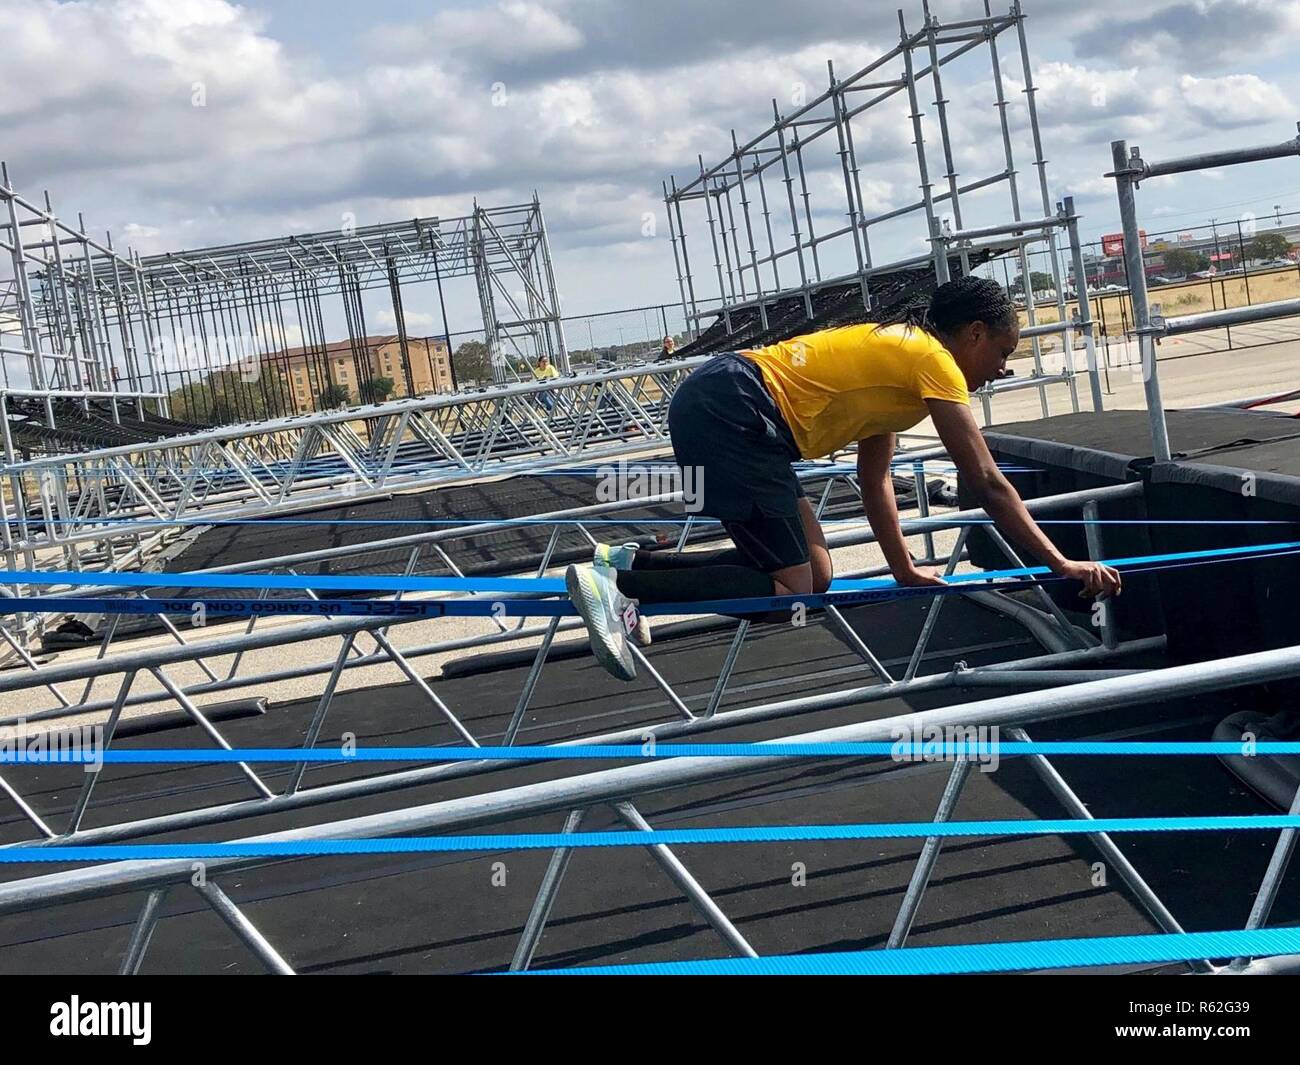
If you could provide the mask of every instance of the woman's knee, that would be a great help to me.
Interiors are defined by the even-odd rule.
[[[812,594],[814,587],[813,574],[810,564],[806,563],[799,566],[791,567],[777,571],[771,575],[775,585],[776,595],[803,595]]]
[[[834,571],[833,561],[827,547],[823,545],[810,545],[809,558],[811,589],[815,594],[822,594],[828,590],[833,579]]]

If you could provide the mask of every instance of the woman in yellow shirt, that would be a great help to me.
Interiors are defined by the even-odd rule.
[[[596,658],[616,677],[633,680],[636,669],[625,638],[631,633],[647,644],[649,630],[636,614],[636,602],[684,602],[821,593],[830,586],[833,570],[825,536],[790,464],[801,459],[821,458],[856,442],[858,475],[866,514],[896,581],[905,587],[943,584],[939,570],[914,564],[901,531],[890,471],[896,435],[929,417],[968,488],[1007,535],[1058,576],[1081,581],[1085,596],[1112,595],[1122,590],[1118,572],[1101,564],[1067,560],[1039,528],[992,458],[970,410],[970,392],[998,377],[1019,342],[1019,319],[1004,290],[991,280],[968,276],[938,287],[925,314],[911,313],[898,324],[866,324],[826,330],[755,350],[718,355],[681,384],[670,405],[668,420],[676,462],[692,468],[703,495],[698,512],[719,519],[736,546],[720,553],[679,555],[600,545],[593,566],[570,567],[565,577],[570,596],[587,625]]]
[[[556,379],[560,376],[558,369],[552,364],[546,354],[539,354],[537,363],[532,372],[535,381],[544,382]],[[554,412],[556,405],[556,398],[554,393],[549,391],[543,391],[535,394],[536,402],[547,412],[548,417]]]

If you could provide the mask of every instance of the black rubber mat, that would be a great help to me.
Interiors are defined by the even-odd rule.
[[[270,523],[211,527],[167,566],[170,572],[196,570],[452,529],[458,524],[487,523],[597,505],[597,477],[557,474],[524,476],[398,495],[292,515],[281,524]],[[539,564],[550,537],[551,526],[522,525],[497,532],[457,538],[446,547],[458,567],[468,574],[511,571]],[[304,564],[300,571],[309,574],[388,574],[404,572],[411,548],[352,555],[340,560]],[[680,518],[680,509],[661,505],[630,511],[620,523],[598,526],[612,543],[645,536],[648,520]],[[590,552],[590,544],[577,531],[563,531],[556,546],[556,562]],[[419,572],[450,572],[436,553],[426,546]],[[654,529],[673,537],[674,527],[660,525]]]
[[[348,546],[356,547],[392,538],[452,529],[456,526],[527,518],[604,503],[596,475],[555,474],[524,476],[413,493],[318,510],[284,519],[283,525],[270,522],[210,527],[167,563],[166,572],[183,572]],[[518,572],[538,567],[546,553],[553,526],[539,522],[483,534],[457,537],[442,545],[460,570],[471,575]],[[588,531],[601,542],[676,545],[686,515],[680,504],[639,507],[613,518],[593,519]],[[410,546],[352,554],[338,560],[307,562],[294,568],[305,574],[391,574],[405,571],[411,552]],[[553,565],[591,558],[591,543],[574,527],[562,528],[551,556]],[[828,502],[825,517],[862,516],[859,496],[844,480],[838,480]],[[448,575],[450,568],[428,544],[421,550],[415,573]],[[706,521],[692,526],[690,544],[705,542],[724,536],[717,525]],[[916,506],[915,484],[899,477],[895,486],[899,508]],[[810,499],[819,501],[826,479],[818,477],[805,482]],[[928,482],[932,496],[943,487],[939,480]],[[677,470],[668,460],[658,460],[664,470]]]
[[[1115,410],[1099,412],[1084,412],[998,425],[984,432],[991,449],[1007,461],[1058,466],[1119,481],[1134,477],[1133,462],[1151,458],[1153,451],[1149,418],[1145,410]],[[1300,437],[1300,419],[1260,411],[1168,410],[1165,415],[1171,450],[1176,457],[1206,461],[1209,454],[1234,446]]]
[[[550,855],[546,851],[499,854],[390,856],[282,862],[216,879],[274,945],[302,972],[368,973],[488,971],[507,965]],[[918,850],[919,840],[681,848],[678,855],[762,954],[875,947],[887,936]],[[1102,884],[1087,841],[1044,838],[957,841],[944,848],[910,940],[917,945],[1144,932],[1152,927],[1111,873]],[[838,760],[787,767],[735,779],[672,789],[638,800],[640,812],[657,828],[930,819],[950,767]],[[568,870],[535,962],[543,966],[724,956],[726,947],[646,852],[578,852]],[[1135,836],[1122,845],[1189,930],[1240,926],[1268,855],[1272,834]],[[1162,759],[1138,772],[1126,759],[1062,759],[1057,763],[1097,816],[1258,812],[1264,807],[1211,759]],[[144,897],[137,893],[0,919],[0,972],[112,972]],[[648,681],[620,685],[585,657],[544,669],[520,742],[546,742],[672,719],[665,697]],[[725,707],[744,706],[870,683],[871,674],[837,637],[817,623],[797,632],[759,625],[741,655]],[[108,766],[86,823],[88,827],[253,796],[252,787],[228,767]],[[612,767],[606,763],[528,765],[324,807],[154,838],[167,840],[232,838]],[[454,742],[452,731],[416,687],[402,685],[342,692],[324,725],[323,746],[353,733],[361,746]],[[191,890],[171,890],[144,972],[257,972],[261,967]],[[948,601],[922,673],[1033,655],[1037,651],[1008,620],[962,600]],[[1036,740],[1102,734],[1201,738],[1233,705],[1223,698],[1112,711],[1030,731]],[[498,740],[514,708],[527,666],[433,680],[433,688],[484,743]],[[1023,761],[1006,760],[994,774],[973,773],[956,815],[963,819],[1061,816],[1062,811]],[[920,710],[990,695],[948,692],[816,712],[709,733],[710,740],[754,740]],[[693,708],[703,705],[732,634],[724,630],[658,641],[651,660]],[[919,602],[908,601],[850,610],[851,622],[893,672],[900,674],[923,616]],[[307,700],[221,726],[236,746],[291,746],[301,740],[316,702]],[[43,816],[61,827],[80,777],[71,767],[22,767],[12,780]],[[209,743],[193,728],[130,738],[125,745],[201,746]],[[556,831],[564,817],[552,814],[491,827],[490,831]],[[367,773],[362,766],[323,766],[307,772],[309,786]],[[1300,890],[1284,886],[1274,920],[1300,918]],[[0,841],[26,836],[12,810],[5,810]],[[44,865],[0,870],[6,880],[52,871]],[[273,791],[284,785],[288,767],[263,767]],[[583,828],[612,827],[612,814],[597,808]]]

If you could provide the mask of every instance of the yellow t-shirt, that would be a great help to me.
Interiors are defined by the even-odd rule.
[[[764,381],[804,458],[820,458],[857,441],[876,435],[907,430],[927,417],[927,398],[969,403],[967,384],[953,357],[939,341],[921,328],[864,324],[821,331],[743,353],[759,365]]]
[[[534,366],[532,369],[533,376],[538,381],[543,381],[558,378],[560,375],[557,367],[552,364],[548,364],[545,368]]]

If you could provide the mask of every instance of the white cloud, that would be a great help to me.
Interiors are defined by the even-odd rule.
[[[1215,78],[1198,78],[1192,75],[1185,75],[1179,79],[1179,88],[1186,104],[1200,121],[1220,129],[1228,129],[1265,123],[1281,123],[1293,117],[1292,105],[1280,88],[1253,75],[1232,75]]]
[[[1088,198],[1112,196],[1116,196],[1116,187],[1113,180],[1098,176],[1099,177],[1073,177],[1066,180],[1063,184],[1063,195],[1069,195],[1079,198]]]
[[[508,0],[441,10],[414,24],[376,28],[347,64],[288,50],[270,33],[292,34],[292,21],[267,23],[250,8],[218,0],[0,0],[6,52],[0,67],[0,128],[19,188],[50,187],[63,211],[82,209],[96,230],[108,225],[143,252],[330,229],[349,211],[363,224],[423,214],[467,214],[472,196],[487,204],[524,201],[540,191],[565,287],[586,303],[634,302],[676,293],[659,184],[670,172],[689,181],[698,154],[715,163],[730,150],[733,127],[743,142],[771,121],[771,98],[786,114],[825,88],[828,55],[841,78],[872,60],[897,40],[892,7],[853,0],[801,0],[797,21],[784,6],[741,0]],[[1213,77],[1186,56],[1196,40],[1168,29],[1170,13],[1193,8],[1213,25],[1259,13],[1257,0],[1152,0],[1138,17],[1131,0],[1033,0],[1029,29],[1052,192],[1092,199],[1098,214],[1113,197],[1108,141],[1125,136],[1154,158],[1213,144],[1217,131],[1278,119],[1290,130],[1292,78],[1242,64]],[[903,93],[854,120],[862,192],[869,214],[891,210],[918,199],[912,130]],[[956,169],[963,183],[1001,171],[1005,161],[986,54],[944,68]],[[834,133],[804,152],[818,232],[844,225],[846,206]],[[1027,112],[1014,49],[1002,53],[1023,206],[1036,212],[1040,195],[1026,137]],[[914,215],[870,233],[875,261],[888,261],[924,239]],[[1001,184],[967,197],[967,224],[1005,220],[1007,196]],[[1131,57],[1125,26],[1160,17],[1169,34],[1154,54]],[[922,94],[925,131],[935,191],[946,187],[932,97]],[[777,167],[766,178],[777,242],[789,245],[786,191]],[[1095,24],[1116,27],[1109,50],[1065,50],[1071,34]],[[691,228],[696,280],[712,268],[703,221]],[[1259,25],[1290,27],[1300,0],[1284,0]],[[979,0],[935,0],[944,18],[968,16]],[[641,235],[647,212],[659,221],[656,240]],[[1258,50],[1285,47],[1281,31]],[[492,95],[497,79],[505,84],[504,107]],[[1223,52],[1238,47],[1228,25]],[[318,17],[306,4],[297,18]]]
[[[421,312],[404,310],[403,317],[408,335],[414,335],[433,328],[436,320],[432,314]],[[386,308],[380,310],[376,316],[376,323],[390,330],[396,330],[396,318],[394,312],[390,309]]]
[[[1261,58],[1294,50],[1296,37],[1300,32],[1300,0],[1181,0],[1177,2],[1152,5],[1140,16],[1130,17],[1128,7],[1093,4],[1088,6],[1098,8],[1091,27],[1074,38],[1077,54],[1148,66],[1189,65],[1218,68],[1238,62],[1258,62]]]
[[[485,7],[459,8],[442,11],[416,30],[407,25],[378,28],[369,35],[368,44],[374,54],[385,57],[409,56],[433,50],[462,54],[478,62],[513,62],[543,56],[563,55],[581,47],[586,40],[582,31],[544,4],[525,0],[503,0]]]

